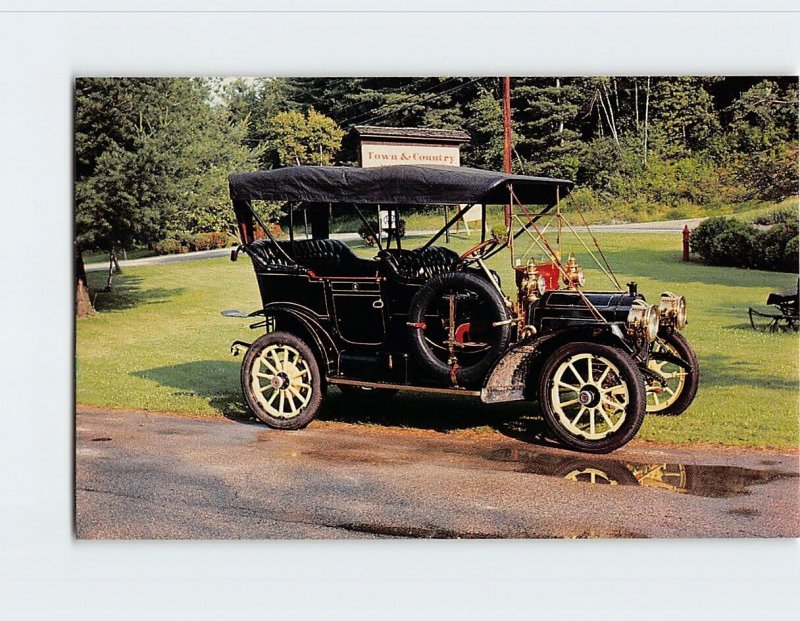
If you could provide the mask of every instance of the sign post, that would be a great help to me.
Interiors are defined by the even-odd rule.
[[[362,168],[398,165],[419,165],[460,166],[460,149],[462,144],[469,142],[469,136],[465,131],[418,128],[404,128],[361,126],[354,126],[352,133],[358,141],[359,149],[359,163]],[[445,206],[445,225],[449,220],[449,206]],[[450,238],[449,227],[445,233],[445,242],[449,244]],[[480,219],[480,212],[471,214],[472,220]],[[464,218],[464,224],[469,235],[469,229]]]

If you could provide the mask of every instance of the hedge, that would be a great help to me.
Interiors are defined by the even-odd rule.
[[[704,262],[712,265],[729,266],[773,271],[798,272],[798,225],[796,221],[781,223],[762,229],[732,218],[712,217],[701,223],[692,233],[690,240],[691,250],[700,256]]]

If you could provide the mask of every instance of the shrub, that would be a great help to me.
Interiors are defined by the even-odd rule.
[[[797,251],[791,252],[790,247],[791,242],[797,239],[798,233],[797,223],[781,224],[775,225],[764,231],[759,231],[754,235],[751,254],[753,259],[753,267],[760,269],[775,271],[796,271],[798,262]]]
[[[193,250],[201,251],[210,249],[215,246],[213,246],[212,238],[209,233],[199,233],[192,238],[192,242],[190,246]]]
[[[704,262],[715,265],[742,267],[750,267],[751,262],[752,242],[754,231],[751,226],[732,218],[712,217],[701,223],[692,233],[690,240],[691,250],[701,256]]]
[[[788,241],[786,245],[784,257],[784,263],[787,267],[786,271],[799,272],[800,254],[799,239],[797,235]]]
[[[180,243],[175,239],[166,239],[153,243],[153,249],[158,255],[175,254],[180,252]]]
[[[214,248],[223,248],[227,246],[232,239],[226,232],[215,231],[208,234],[210,236],[211,246]]]
[[[704,262],[715,265],[742,267],[772,271],[785,271],[796,272],[798,268],[798,226],[796,222],[775,225],[766,230],[760,231],[745,223],[731,218],[715,217],[702,222],[692,233],[690,243],[692,251],[700,255]]]
[[[269,229],[270,234],[274,237],[278,237],[283,236],[283,232],[279,224],[274,222],[268,222],[267,225]],[[266,236],[263,228],[257,223],[254,226],[254,234],[255,240]]]
[[[505,243],[508,241],[508,237],[506,228],[502,225],[496,225],[492,227],[490,232],[492,237],[496,239],[501,243]]]

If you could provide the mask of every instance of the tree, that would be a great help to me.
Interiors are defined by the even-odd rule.
[[[333,120],[311,108],[306,114],[295,111],[288,111],[279,113],[270,119],[266,128],[266,149],[279,166],[306,165],[331,165],[336,154],[339,150],[344,133]]]
[[[514,123],[520,136],[515,147],[522,158],[531,163],[528,173],[543,175],[574,177],[578,163],[577,155],[580,145],[579,121],[578,114],[585,102],[587,93],[580,78],[523,78],[514,81],[512,95],[512,108],[514,115]]]
[[[682,76],[654,79],[650,101],[653,126],[652,134],[654,142],[661,151],[674,156],[679,156],[689,152],[701,150],[707,147],[709,140],[720,128],[719,117],[706,86],[717,78],[703,78]]]
[[[147,79],[92,79],[77,79],[75,89],[75,140],[76,162],[75,201],[76,243],[79,259],[83,250],[89,248],[105,249],[113,257],[115,248],[130,248],[135,244],[149,244],[164,238],[168,230],[184,226],[207,227],[219,225],[219,220],[208,221],[208,215],[223,211],[227,196],[227,173],[256,165],[258,153],[241,144],[247,128],[241,123],[232,125],[227,107],[212,105],[208,86],[202,80],[169,78]]]

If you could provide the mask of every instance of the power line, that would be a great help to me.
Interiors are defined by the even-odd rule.
[[[341,122],[343,126],[348,123],[355,121],[361,117],[368,115],[388,106],[398,105],[412,98],[441,87],[445,85],[461,78],[457,77],[447,79],[443,82],[437,83],[425,89],[423,89],[415,93],[411,93],[394,102],[387,102],[369,111],[355,115]]]
[[[425,93],[453,82],[462,79],[461,77],[453,77],[424,89],[417,92],[409,94],[403,97],[398,101],[385,103],[369,111],[355,115],[343,121],[340,125],[344,129],[348,129],[356,123],[345,125],[366,115],[373,113],[389,106],[396,106],[412,98],[417,97]],[[477,78],[468,82],[442,92],[436,94],[432,97],[419,101],[413,103],[407,106],[361,121],[364,124],[407,109],[413,106],[433,100],[443,95],[473,83],[484,78]],[[262,143],[264,139],[246,138],[241,142],[258,144]],[[336,113],[360,104],[360,102],[339,109]],[[333,116],[336,112],[331,112],[329,116]]]
[[[387,117],[411,108],[411,107],[424,104],[435,100],[445,95],[480,81],[486,79],[490,79],[486,76],[474,78],[464,83],[460,84],[407,105],[367,119],[359,122],[362,123],[370,123]],[[450,78],[444,82],[437,84],[432,87],[406,97],[402,101],[409,99],[447,83],[462,78]],[[346,130],[352,128],[354,124],[344,125],[365,115],[361,114],[348,119],[341,124],[342,129]],[[263,141],[247,138],[242,142],[254,142],[259,143]],[[389,105],[395,105],[401,102],[396,102],[393,104],[385,104],[373,110],[373,112]]]
[[[479,77],[441,92],[435,94],[422,100],[414,102],[408,105],[359,122],[364,123],[370,123],[403,111],[408,109],[414,106],[424,104],[439,98],[445,95],[484,79],[487,77]],[[353,125],[349,125],[343,128],[348,129]]]
[[[364,101],[357,101],[329,112],[328,115],[335,119],[336,116],[347,110],[351,109],[364,104]],[[423,81],[428,78],[418,78],[415,82],[408,85],[409,88]],[[424,89],[423,91],[419,91],[420,93],[431,89]],[[388,104],[382,104],[378,109],[384,106]],[[375,91],[373,88],[374,92],[378,92],[380,91]],[[413,92],[412,94],[408,96],[413,96]]]

